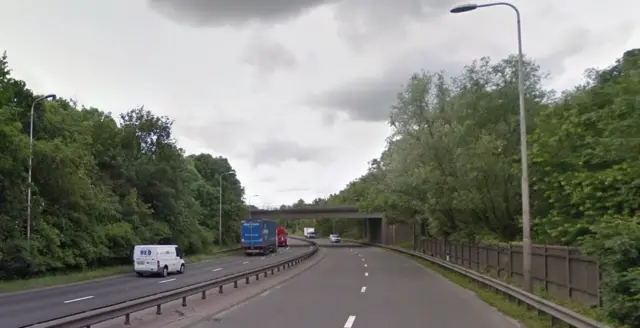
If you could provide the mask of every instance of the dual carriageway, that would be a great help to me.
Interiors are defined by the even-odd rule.
[[[289,326],[311,328],[387,328],[391,327],[416,328],[457,328],[461,327],[494,328],[519,327],[518,323],[489,306],[472,293],[452,283],[408,258],[382,249],[344,242],[340,244],[330,244],[326,238],[314,239],[320,247],[320,260],[307,270],[276,287],[233,308],[213,316],[211,320],[204,320],[186,326],[192,328],[280,328]],[[225,258],[188,265],[185,274],[159,278],[139,278],[133,274],[69,285],[10,294],[0,294],[0,328],[27,327],[34,324],[159,293],[255,268],[299,255],[309,249],[304,240],[290,240],[291,246],[271,255],[246,257],[237,253]],[[382,230],[369,223],[367,228],[370,239],[380,238]],[[252,213],[252,216],[270,218],[264,213]],[[216,301],[224,301],[228,294]],[[376,214],[364,214],[370,217]]]

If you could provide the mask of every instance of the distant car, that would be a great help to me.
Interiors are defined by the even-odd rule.
[[[340,243],[341,241],[341,239],[339,235],[337,234],[330,234],[329,239],[331,243]]]

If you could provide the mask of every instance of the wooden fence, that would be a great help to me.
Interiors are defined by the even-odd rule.
[[[580,254],[579,249],[568,247],[541,245],[532,245],[532,278],[536,286],[544,288],[549,295],[554,297],[573,300],[588,306],[601,306],[600,285],[601,277],[599,265],[596,261]],[[498,244],[469,244],[427,239],[423,239],[414,245],[415,250],[474,270],[483,273],[506,280],[515,285],[521,286],[522,280],[522,247],[518,245]]]

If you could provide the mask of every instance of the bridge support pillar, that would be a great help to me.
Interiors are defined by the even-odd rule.
[[[390,241],[389,234],[389,226],[385,217],[381,219],[381,225],[380,230],[381,239],[380,243],[386,245],[388,245]]]
[[[366,241],[371,242],[370,233],[369,228],[370,230],[370,226],[369,223],[370,219],[367,219],[363,220],[364,229],[363,230],[363,239],[368,240]]]

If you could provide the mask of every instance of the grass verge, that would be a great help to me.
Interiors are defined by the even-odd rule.
[[[3,281],[0,282],[0,293],[7,293],[54,286],[80,282],[96,279],[110,277],[128,273],[132,273],[132,265],[117,266],[100,268],[76,272],[38,277],[23,280]],[[233,252],[224,253],[200,254],[186,257],[185,262],[189,264],[227,257],[235,253]],[[236,246],[229,246],[230,249]]]

